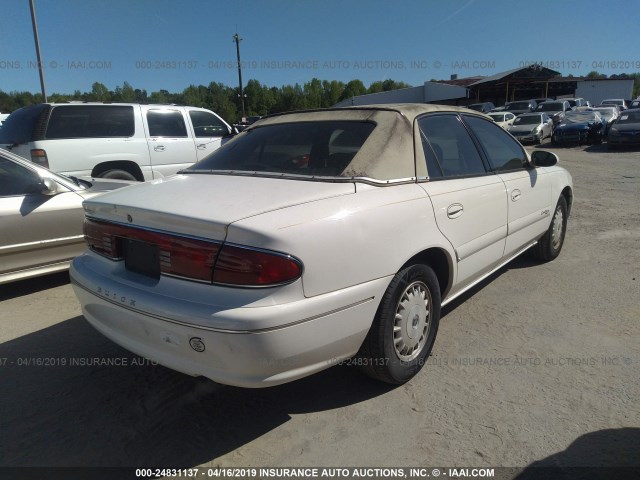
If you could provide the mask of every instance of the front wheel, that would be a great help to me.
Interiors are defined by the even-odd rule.
[[[432,269],[426,265],[413,265],[402,270],[395,275],[383,296],[371,328],[359,352],[360,364],[364,373],[378,380],[393,384],[402,384],[417,374],[424,364],[434,344],[440,319],[440,290],[437,278]]]
[[[532,249],[533,255],[540,260],[545,261],[549,261],[555,259],[559,254],[563,245],[566,232],[567,218],[567,206],[566,199],[561,195],[558,202],[550,225],[546,233],[540,239],[536,245]]]

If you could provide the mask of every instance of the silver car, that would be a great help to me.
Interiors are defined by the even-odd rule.
[[[82,230],[84,214],[82,202],[101,193],[128,185],[133,182],[117,180],[94,181],[61,176],[0,148],[0,284],[59,271],[67,269],[72,258],[83,252],[85,248],[84,238]]]
[[[522,143],[525,142],[540,143],[546,138],[552,137],[553,129],[553,121],[545,112],[540,113],[537,112],[533,113],[527,113],[517,116],[512,126],[507,130]]]

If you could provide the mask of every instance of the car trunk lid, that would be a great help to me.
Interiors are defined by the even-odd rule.
[[[354,183],[293,180],[287,179],[207,174],[183,174],[104,194],[84,202],[87,215],[98,219],[147,228],[221,241],[225,239],[227,226],[236,221],[271,211],[327,198],[355,193]]]

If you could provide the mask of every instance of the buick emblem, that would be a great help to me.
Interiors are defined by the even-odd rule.
[[[131,215],[129,214],[128,213],[127,218],[128,222],[131,223],[132,223],[133,219]]]
[[[190,345],[195,351],[199,352],[203,352],[205,349],[205,345],[200,337],[191,337],[189,341]]]

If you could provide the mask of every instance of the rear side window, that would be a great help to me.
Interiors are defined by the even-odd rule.
[[[431,178],[440,176],[451,177],[477,175],[485,174],[486,170],[484,164],[474,143],[464,126],[456,115],[435,115],[423,117],[418,122],[423,141],[428,171]]]
[[[526,166],[526,156],[524,150],[516,140],[506,133],[503,129],[488,121],[482,118],[464,115],[464,119],[476,136],[483,148],[494,171],[505,171],[523,168]]]
[[[41,104],[22,108],[12,113],[2,124],[0,131],[0,144],[22,144],[41,139],[42,131],[38,127],[41,122],[41,116],[45,116],[50,107],[49,105]]]
[[[167,137],[178,138],[187,137],[187,132],[186,127],[182,113],[176,110],[160,109],[156,110],[149,110],[147,113],[147,120],[149,128],[149,135],[152,137]]]
[[[124,137],[130,137],[134,135],[135,127],[134,128],[133,106],[99,105],[69,105],[67,106],[57,106],[52,109],[45,136],[46,139],[95,138]]]
[[[211,113],[203,111],[189,111],[189,115],[194,129],[195,136],[199,138],[204,137],[221,137],[229,134],[230,133],[228,128],[223,121]]]
[[[20,165],[0,156],[0,197],[16,196],[25,195],[31,193],[35,193],[35,189],[40,179],[36,173]]]
[[[346,169],[374,129],[376,124],[365,122],[342,121],[319,121],[269,125],[248,130],[189,169],[252,171],[270,173],[285,173],[301,175],[338,176]]]

